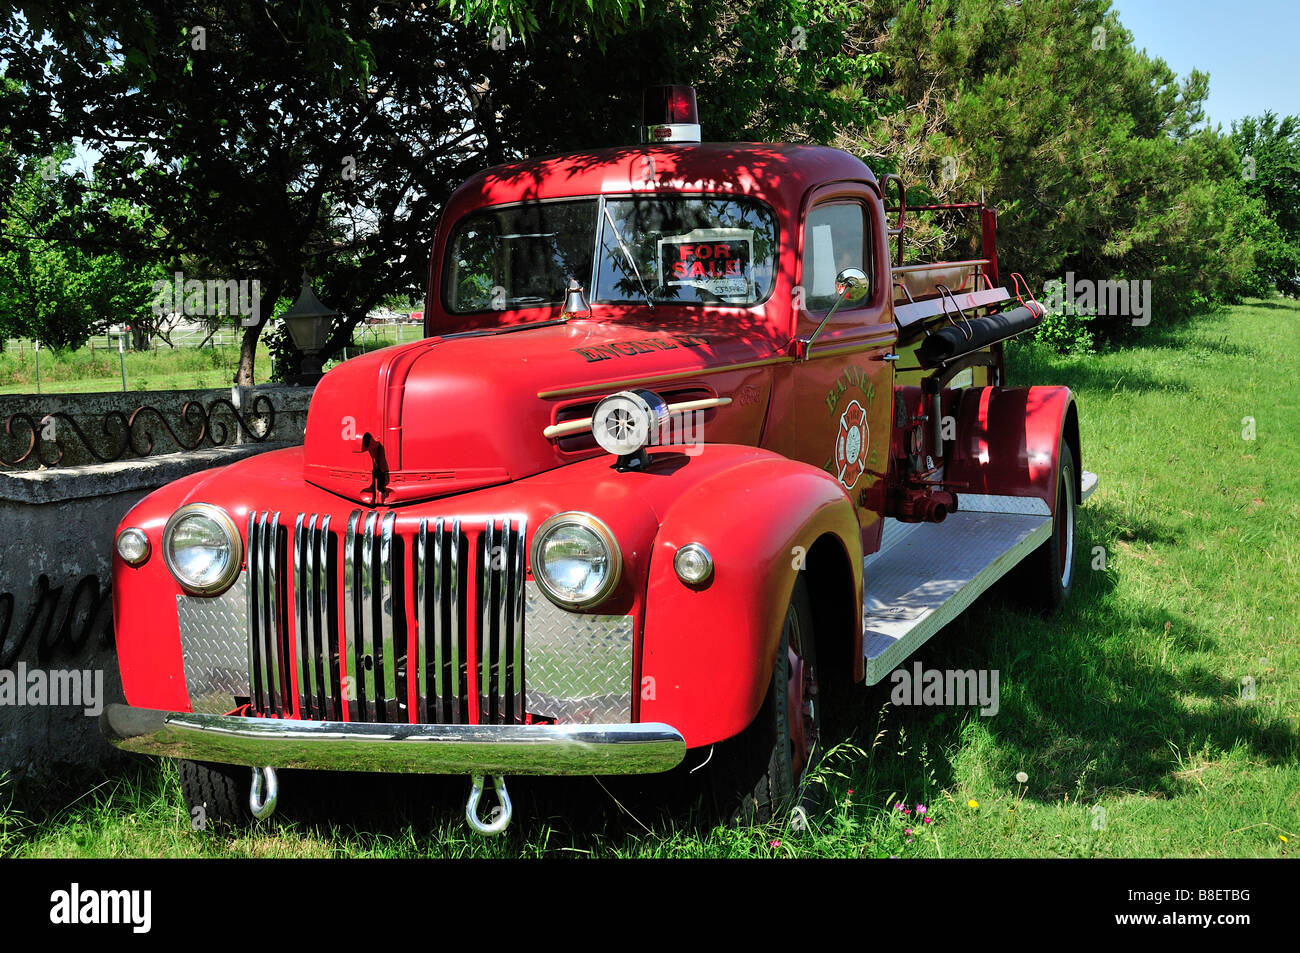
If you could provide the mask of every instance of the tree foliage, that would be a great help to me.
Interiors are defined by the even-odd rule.
[[[253,3],[147,0],[131,10],[93,0],[66,6],[28,4],[4,24],[5,76],[26,93],[15,101],[19,122],[43,141],[79,141],[100,154],[91,188],[139,209],[160,228],[129,250],[103,219],[67,242],[111,241],[140,258],[162,260],[169,270],[183,259],[202,269],[201,278],[259,281],[266,303],[294,293],[303,268],[312,273],[318,294],[341,311],[329,349],[344,345],[359,319],[391,293],[416,293],[423,283],[436,212],[453,188],[476,169],[511,157],[635,140],[641,88],[652,82],[696,80],[716,105],[714,138],[826,135],[867,105],[840,90],[871,72],[874,56],[843,48],[831,18],[854,6],[828,0],[754,0],[739,7],[678,0],[650,9],[622,0],[594,3],[475,2],[450,8],[471,22],[450,18],[445,8],[411,2],[340,7],[316,1]],[[250,382],[255,346],[271,307],[245,332],[238,381]],[[288,367],[296,356],[282,339],[273,343]]]
[[[456,184],[487,165],[522,156],[636,142],[641,89],[655,83],[688,82],[698,87],[706,139],[834,142],[913,182],[911,201],[987,199],[1000,210],[1001,259],[1037,286],[1070,270],[1083,277],[1151,280],[1160,316],[1276,286],[1293,291],[1297,261],[1295,120],[1259,120],[1227,136],[1205,125],[1206,74],[1178,78],[1166,64],[1137,50],[1108,0],[873,0],[663,0],[455,0],[339,5],[316,0],[146,0],[128,9],[106,0],[18,4],[0,19],[0,188],[12,191],[23,172],[59,143],[77,142],[98,156],[92,180],[71,179],[56,195],[74,215],[50,215],[44,236],[90,259],[112,251],[142,273],[153,267],[202,279],[259,281],[264,307],[244,336],[238,381],[251,382],[256,343],[269,316],[286,308],[307,269],[319,296],[340,311],[327,350],[339,349],[365,314],[390,297],[421,294],[437,213]],[[935,215],[908,236],[915,257],[962,253],[966,238],[953,219]],[[279,370],[292,372],[298,356],[281,334],[270,342]],[[1253,149],[1259,175],[1243,182],[1242,151]]]
[[[982,192],[999,211],[999,254],[1004,264],[1024,273],[1036,289],[1068,272],[1093,280],[1122,278],[1151,281],[1158,315],[1167,320],[1204,303],[1258,291],[1254,273],[1259,246],[1251,239],[1269,231],[1268,215],[1243,187],[1237,155],[1227,136],[1206,126],[1203,108],[1210,77],[1198,71],[1181,80],[1164,62],[1137,50],[1108,0],[1042,0],[1017,5],[994,0],[887,1],[873,4],[865,29],[889,56],[883,88],[907,105],[884,120],[842,130],[844,139],[877,156],[876,168],[899,171],[916,185],[913,200],[972,201]],[[930,257],[950,251],[963,235],[951,222],[938,220],[914,234],[916,253]]]
[[[1258,277],[1260,285],[1273,285],[1280,292],[1291,297],[1300,297],[1300,117],[1290,116],[1280,119],[1270,111],[1258,117],[1247,117],[1233,126],[1231,138],[1239,154],[1245,193],[1264,204],[1277,228],[1259,228],[1250,239],[1263,249],[1259,257]]]

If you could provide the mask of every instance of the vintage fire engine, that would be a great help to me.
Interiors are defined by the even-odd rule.
[[[1096,483],[1083,469],[1076,403],[1067,387],[1006,387],[1001,342],[1036,325],[1043,312],[1025,287],[999,279],[994,210],[979,203],[908,208],[902,182],[837,149],[804,145],[701,142],[692,89],[665,86],[646,92],[643,144],[513,163],[475,174],[446,203],[432,248],[423,340],[356,357],[327,372],[311,401],[305,443],[190,476],[154,492],[124,517],[115,543],[115,626],[126,704],[105,711],[104,731],[121,749],[179,758],[186,799],[212,819],[239,823],[275,809],[278,768],[469,775],[468,824],[488,834],[510,822],[507,775],[654,773],[688,765],[730,813],[763,822],[792,805],[817,750],[824,706],[844,684],[879,682],[1009,570],[1023,573],[1022,589],[1053,608],[1072,591],[1076,509]],[[904,265],[908,213],[974,214],[981,247],[969,260]],[[490,777],[499,809],[478,804]]]

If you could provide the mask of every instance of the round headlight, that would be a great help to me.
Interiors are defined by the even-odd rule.
[[[713,560],[708,551],[700,543],[689,543],[678,550],[674,558],[674,568],[681,581],[690,585],[700,585],[708,581],[713,573]]]
[[[597,442],[606,452],[620,456],[636,454],[658,438],[669,416],[667,403],[658,395],[648,390],[628,390],[605,397],[595,407],[592,418],[592,432]]]
[[[531,552],[531,565],[534,578],[550,600],[564,609],[576,609],[595,605],[607,597],[617,585],[621,571],[621,557],[616,540],[605,525],[590,515],[573,511],[554,515],[541,525],[534,537]]]
[[[234,581],[239,571],[242,558],[241,538],[233,521],[224,509],[210,504],[196,503],[186,505],[174,513],[165,526],[162,543],[164,560],[171,573],[186,590],[196,595],[216,595],[228,588]]]
[[[136,566],[141,564],[148,558],[150,551],[150,546],[147,536],[140,528],[131,527],[121,531],[116,540],[116,549],[119,556],[129,565]]]

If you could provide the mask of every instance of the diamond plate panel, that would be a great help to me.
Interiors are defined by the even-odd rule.
[[[525,679],[527,711],[568,723],[627,723],[631,721],[633,642],[633,621],[631,616],[596,615],[564,611],[549,601],[533,581],[525,584]]]
[[[1051,517],[957,511],[941,524],[925,523],[864,570],[863,619],[863,646],[867,685],[879,682],[1014,566],[1051,535]]]
[[[958,492],[958,511],[1026,515],[1051,516],[1051,511],[1047,503],[1039,497],[1024,497],[1000,495],[989,495]]]
[[[230,589],[215,597],[177,596],[177,611],[186,680],[192,707],[195,712],[222,714],[234,709],[236,696],[248,697],[249,692],[246,574],[242,572]]]

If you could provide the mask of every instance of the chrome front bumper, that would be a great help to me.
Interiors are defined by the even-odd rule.
[[[222,763],[282,768],[430,774],[603,775],[656,773],[671,769],[683,760],[686,748],[683,736],[670,726],[660,723],[588,725],[442,725],[327,722],[162,711],[110,704],[101,716],[101,729],[109,741],[123,750],[152,755]]]

